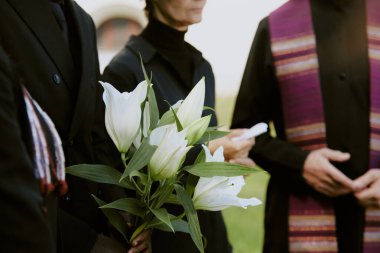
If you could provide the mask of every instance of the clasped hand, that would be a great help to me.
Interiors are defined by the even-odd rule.
[[[353,180],[348,177],[334,166],[331,162],[347,162],[350,158],[350,154],[339,151],[326,148],[322,148],[311,152],[308,156],[305,162],[303,172],[303,177],[308,184],[317,191],[330,197],[336,197],[351,193],[357,198],[360,204],[366,207],[380,207],[380,169],[371,169],[357,179]]]

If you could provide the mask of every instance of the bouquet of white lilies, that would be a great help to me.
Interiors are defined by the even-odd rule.
[[[184,101],[179,101],[160,117],[152,85],[144,70],[146,80],[142,82],[131,93],[125,92],[121,93],[110,84],[101,82],[104,89],[103,98],[106,106],[105,119],[107,131],[120,153],[124,168],[123,174],[114,168],[103,165],[78,165],[67,168],[67,173],[99,183],[112,184],[134,192],[133,196],[117,200],[111,203],[107,203],[94,196],[101,209],[110,222],[122,235],[130,243],[143,229],[158,229],[166,231],[189,233],[200,252],[204,252],[204,244],[196,210],[204,210],[217,211],[233,206],[245,207],[261,204],[257,198],[243,199],[237,196],[244,184],[244,175],[259,171],[257,168],[251,168],[224,162],[223,147],[218,148],[212,155],[205,144],[194,163],[189,166],[183,167],[187,152],[195,146],[226,135],[228,132],[217,131],[215,127],[209,127],[211,115],[201,117],[204,109],[205,89],[205,81],[201,79]],[[121,212],[126,212],[136,217],[138,221],[135,225],[133,235],[127,235],[127,226],[122,216]],[[164,207],[166,203],[182,205],[184,213],[178,216],[169,213]]]

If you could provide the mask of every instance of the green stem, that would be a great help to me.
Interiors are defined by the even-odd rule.
[[[142,190],[134,179],[133,177],[129,178],[131,179],[131,181],[134,185],[136,189],[137,190],[139,195],[144,195],[144,191]]]
[[[141,189],[133,178],[134,177],[130,177],[131,181],[134,185],[136,189],[139,193],[140,195],[143,194],[143,190]],[[121,157],[125,170],[127,167],[127,166],[126,162],[128,158],[126,157],[126,153],[121,153]]]

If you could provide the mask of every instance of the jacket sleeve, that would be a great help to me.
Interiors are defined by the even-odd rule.
[[[29,155],[27,145],[29,144],[25,138],[29,133],[29,129],[26,119],[24,104],[20,88],[12,76],[9,62],[3,51],[0,51],[0,134],[1,137],[0,146],[0,232],[1,250],[5,252],[36,252],[47,253],[55,251],[53,243],[54,240],[46,219],[41,211],[42,199],[34,173],[34,167],[33,162]]]
[[[237,99],[233,117],[232,128],[248,128],[260,122],[273,122],[277,137],[272,137],[269,133],[263,134],[256,138],[256,142],[250,153],[251,158],[259,165],[273,175],[290,176],[300,177],[303,169],[303,165],[308,153],[291,144],[286,141],[281,104],[282,106],[280,93],[275,75],[273,60],[270,47],[270,40],[268,26],[268,19],[266,18],[260,22],[257,32],[250,51]]]

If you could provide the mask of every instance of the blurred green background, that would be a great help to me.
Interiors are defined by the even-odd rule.
[[[224,219],[227,227],[229,239],[233,247],[233,253],[258,253],[262,252],[263,238],[264,204],[260,205],[255,207],[249,207],[246,209],[232,207],[223,211]],[[257,197],[265,204],[265,197],[267,185],[269,177],[266,172],[257,172],[246,177],[246,184],[239,195],[242,197]],[[218,97],[216,103],[216,112],[218,116],[219,125],[229,127],[231,120],[235,101],[235,97]]]

